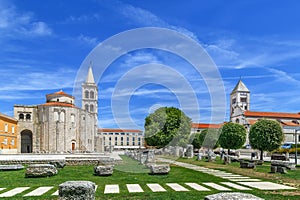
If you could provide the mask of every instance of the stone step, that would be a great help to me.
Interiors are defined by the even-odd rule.
[[[19,187],[15,188],[6,192],[5,192],[1,194],[0,193],[0,197],[11,197],[16,195],[17,194],[24,192],[24,191],[29,189],[31,187]]]
[[[54,187],[52,187],[52,186],[50,187],[40,187],[36,189],[25,195],[23,196],[40,196],[47,192]]]
[[[166,192],[166,188],[165,190],[161,185],[155,183],[153,184],[147,184],[147,185],[151,190],[153,192]]]
[[[143,190],[139,184],[126,184],[127,188],[129,193],[133,193],[144,192]]]
[[[166,185],[173,189],[175,191],[190,191],[188,189],[182,186],[177,183],[166,183]]]

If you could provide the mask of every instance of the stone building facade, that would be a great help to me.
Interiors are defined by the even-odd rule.
[[[93,77],[92,69],[90,66],[86,81],[82,85],[82,94],[90,93],[86,96],[83,96],[82,103],[82,108],[76,107],[74,97],[61,91],[46,95],[46,101],[44,104],[36,105],[14,105],[14,116],[18,121],[18,133],[19,137],[18,142],[19,145],[18,150],[19,153],[55,153],[78,152],[90,152],[101,151],[101,141],[97,136],[97,130],[98,90]]]
[[[285,137],[285,142],[295,142],[295,138],[299,143],[300,135],[295,134],[295,130],[300,128],[300,113],[294,113],[276,112],[254,111],[250,111],[250,91],[240,79],[235,87],[232,91],[230,95],[230,121],[244,125],[248,131],[247,130],[247,134],[249,133],[251,125],[252,125],[261,119],[266,119],[278,121],[282,126]],[[246,143],[249,144],[248,136]]]

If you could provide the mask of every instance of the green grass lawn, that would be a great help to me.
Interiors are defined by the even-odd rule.
[[[105,177],[93,176],[93,166],[67,166],[63,169],[59,170],[59,172],[56,176],[45,178],[24,178],[25,170],[15,171],[0,171],[0,188],[8,188],[4,190],[0,192],[2,193],[16,187],[22,187],[26,186],[31,187],[31,189],[11,198],[4,198],[7,199],[57,199],[57,196],[52,196],[50,195],[58,189],[58,185],[66,181],[75,180],[86,180],[94,182],[98,187],[96,194],[96,199],[144,199],[159,199],[163,200],[168,199],[204,199],[205,196],[211,194],[219,193],[221,191],[214,190],[203,192],[199,192],[186,186],[184,183],[189,182],[193,182],[201,184],[203,182],[212,182],[216,183],[227,180],[180,167],[175,166],[171,166],[171,172],[167,175],[148,175],[149,170],[135,161],[127,157],[123,157],[123,163],[116,166],[113,175]],[[265,199],[299,199],[299,196],[291,196],[296,191],[286,191],[282,193],[275,192],[276,196],[273,191],[262,191],[254,189],[246,192],[256,195]],[[23,195],[40,186],[54,186],[54,188],[41,197],[23,197]],[[106,184],[119,184],[120,188],[120,194],[103,194],[104,188]],[[178,183],[191,190],[187,192],[176,192],[169,188],[165,183]],[[165,188],[168,192],[160,192],[154,193],[145,185],[148,183],[158,183]],[[132,184],[136,183],[140,185],[144,191],[144,193],[130,193],[127,191],[126,184]],[[194,159],[184,159],[185,162],[193,162],[208,164],[204,162],[194,161]]]

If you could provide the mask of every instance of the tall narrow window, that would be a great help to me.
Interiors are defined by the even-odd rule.
[[[5,132],[8,132],[8,124],[5,124]]]
[[[11,131],[13,135],[15,132],[15,128],[16,127],[12,126],[12,131]]]
[[[89,91],[86,90],[85,93],[85,98],[89,98]]]
[[[94,106],[92,105],[90,105],[90,112],[94,112]]]
[[[90,94],[90,99],[94,99],[94,91],[91,91]]]
[[[55,111],[54,114],[54,120],[55,122],[59,120],[59,116],[57,111]]]
[[[89,111],[89,105],[87,103],[85,106],[85,110],[88,111]]]

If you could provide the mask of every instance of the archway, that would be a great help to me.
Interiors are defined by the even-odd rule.
[[[32,153],[32,131],[28,130],[23,130],[21,133],[21,153]]]

